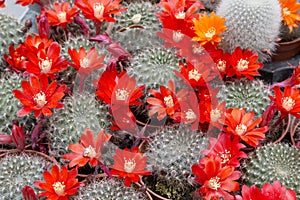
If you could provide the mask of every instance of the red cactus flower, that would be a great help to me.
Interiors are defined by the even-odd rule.
[[[234,108],[232,109],[228,109],[225,114],[225,125],[227,126],[224,130],[225,133],[227,133],[239,136],[240,138],[248,144],[254,147],[258,146],[259,140],[265,139],[265,134],[268,130],[267,126],[256,128],[255,128],[262,120],[262,118],[258,118],[254,121],[254,112],[251,112],[245,113],[245,109]]]
[[[53,40],[51,38],[50,41],[47,37],[43,37],[38,35],[29,35],[25,40],[20,47],[21,50],[20,50],[23,56],[28,56],[26,55],[30,52],[34,54],[37,54],[40,49],[48,49],[48,48],[53,42]]]
[[[237,47],[230,57],[231,67],[227,74],[230,78],[231,77],[235,75],[239,78],[243,76],[244,76],[250,80],[251,80],[255,79],[252,77],[256,76],[260,76],[259,72],[257,70],[261,69],[263,67],[262,63],[258,63],[258,56],[254,53],[252,51],[246,50],[243,51],[240,47]]]
[[[22,87],[23,91],[17,90],[13,90],[15,97],[19,99],[23,105],[22,109],[18,111],[17,115],[20,117],[24,116],[33,111],[36,118],[37,118],[42,114],[46,116],[51,116],[53,112],[49,109],[56,108],[63,108],[64,105],[58,101],[64,97],[64,92],[68,86],[62,85],[57,88],[57,82],[55,81],[51,82],[49,86],[48,79],[46,75],[41,75],[40,78],[33,76],[30,78],[30,82],[26,81],[22,81]]]
[[[34,189],[27,185],[23,187],[22,190],[22,195],[24,200],[38,200],[37,194],[36,196]]]
[[[195,182],[202,185],[198,192],[202,195],[207,199],[217,199],[221,198],[228,200],[233,200],[235,196],[233,196],[227,192],[233,192],[239,190],[239,184],[236,180],[240,178],[241,174],[239,171],[235,171],[235,168],[232,166],[226,166],[222,167],[222,163],[220,158],[211,156],[212,157],[206,157],[199,161],[199,164],[192,165],[192,172],[196,175]]]
[[[0,8],[5,8],[5,0],[0,0]]]
[[[52,168],[52,174],[48,171],[44,171],[43,176],[44,176],[45,182],[41,181],[43,180],[38,180],[34,182],[34,185],[38,188],[45,191],[38,194],[39,197],[49,197],[46,199],[53,200],[67,200],[69,196],[73,195],[73,194],[77,193],[79,187],[83,186],[83,183],[78,182],[78,178],[77,180],[76,177],[78,174],[77,168],[71,169],[73,170],[68,171],[67,166],[63,166],[61,170],[58,169],[60,168],[56,165],[55,164]]]
[[[113,175],[117,175],[121,178],[125,178],[124,181],[125,186],[130,186],[132,182],[137,182],[140,180],[140,176],[144,176],[151,175],[151,172],[145,170],[147,157],[143,156],[144,155],[140,152],[138,147],[134,147],[131,152],[128,148],[123,150],[119,149],[116,150],[116,154],[114,157],[114,164],[111,168],[110,173]]]
[[[11,67],[15,70],[19,72],[20,71],[25,71],[26,69],[26,57],[22,56],[20,52],[20,46],[18,46],[15,50],[14,45],[10,45],[9,48],[9,55],[4,54],[4,58]]]
[[[85,165],[89,162],[90,165],[94,167],[98,164],[98,160],[100,159],[102,154],[101,151],[105,143],[109,141],[111,137],[111,135],[109,134],[105,134],[103,130],[99,132],[95,140],[94,141],[94,136],[93,132],[89,129],[85,129],[84,133],[81,136],[78,144],[71,144],[69,145],[69,149],[74,152],[63,155],[62,159],[70,160],[69,167],[71,168],[77,165],[81,167]]]
[[[101,56],[102,57],[98,56],[98,53],[94,46],[87,52],[84,47],[80,47],[80,48],[77,53],[76,49],[68,49],[68,52],[74,64],[71,64],[71,66],[78,70],[78,73],[84,76],[90,75],[91,71],[104,67],[104,65],[102,63],[104,59],[105,55]]]
[[[101,100],[108,104],[120,105],[127,106],[138,105],[142,104],[137,99],[143,96],[143,91],[145,87],[146,86],[140,86],[136,89],[136,81],[134,77],[129,77],[129,76],[124,70],[123,72],[119,74],[116,70],[111,70],[113,71],[105,70],[101,75],[98,81],[98,84],[96,94],[98,96],[99,100]]]
[[[25,135],[23,126],[19,126],[15,124],[13,124],[12,133],[12,137],[13,141],[15,144],[18,150],[23,150],[25,149],[26,141],[26,137]]]
[[[16,3],[17,4],[21,4],[19,5],[25,6],[36,3],[40,3],[40,0],[17,0]]]
[[[300,118],[300,113],[299,115],[300,109],[300,98],[299,89],[298,89],[294,87],[288,86],[289,87],[285,87],[283,95],[281,92],[279,87],[275,87],[274,89],[275,97],[270,97],[270,99],[274,102],[275,102],[277,109],[278,110],[281,112],[281,118],[283,118],[289,114],[293,115],[298,118]]]
[[[216,138],[211,137],[209,147],[205,150],[200,153],[209,156],[215,156],[220,158],[222,166],[226,166],[227,165],[232,166],[236,168],[236,167],[240,166],[239,158],[248,158],[247,154],[242,151],[239,150],[246,147],[244,145],[240,143],[239,144],[240,138],[237,136],[232,136],[227,134],[221,133],[218,137],[218,139]]]
[[[100,22],[106,21],[111,22],[115,22],[116,20],[111,16],[114,14],[118,14],[126,10],[126,8],[121,8],[120,4],[121,0],[75,0],[75,5],[79,7],[86,18],[89,19]]]
[[[60,55],[60,51],[61,47],[60,46],[57,42],[54,42],[50,44],[50,45],[47,49],[43,49],[42,47],[43,45],[39,46],[39,50],[37,54],[35,54],[31,52],[28,53],[28,60],[30,60],[26,62],[26,69],[28,72],[33,74],[39,76],[42,74],[44,74],[51,78],[54,78],[56,73],[60,71],[64,70],[68,67],[69,63],[61,56]]]
[[[48,18],[49,24],[52,26],[62,26],[63,28],[66,27],[67,24],[73,21],[72,18],[76,17],[76,16],[79,12],[78,8],[75,5],[73,8],[69,9],[70,4],[69,2],[65,2],[59,3],[60,2],[55,2],[53,6],[54,6],[54,10],[50,9],[46,9],[46,15]]]
[[[225,53],[221,50],[219,54],[217,56],[213,58],[216,66],[220,73],[223,78],[226,75],[230,68],[230,55],[229,53]]]

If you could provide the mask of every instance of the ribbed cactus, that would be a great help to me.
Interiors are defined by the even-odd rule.
[[[206,9],[213,10],[213,11],[216,10],[216,9],[218,5],[221,1],[222,0],[201,0],[201,1]]]
[[[243,49],[250,49],[257,52],[261,61],[264,61],[270,58],[270,56],[263,52],[273,52],[276,46],[275,39],[279,37],[281,21],[281,7],[278,1],[279,0],[222,0],[219,5],[217,9],[216,14],[221,16],[226,19],[225,24],[227,30],[223,34],[223,39],[221,43],[222,48],[227,51],[232,51],[239,46]]]
[[[153,3],[148,2],[144,1],[146,2],[137,2],[128,4],[124,3],[124,7],[129,8],[125,12],[120,15],[116,16],[117,21],[114,25],[114,30],[117,31],[127,28],[131,26],[136,25],[142,26],[150,31],[154,32],[158,30],[161,26],[161,25],[156,14],[155,13],[159,11],[159,7],[156,5],[151,4]]]
[[[6,15],[0,14],[0,64],[1,68],[4,60],[3,57],[4,54],[9,54],[8,49],[11,44],[13,44],[15,45],[22,41],[23,36],[24,38],[24,34],[21,30],[23,26],[17,22],[17,20],[13,18]]]
[[[19,89],[21,88],[21,84],[22,78],[19,76],[15,74],[11,74],[11,75],[2,76],[0,79],[0,96],[1,94],[0,103],[0,134],[5,133],[10,134],[12,130],[12,121],[14,120],[18,120],[20,124],[18,125],[25,125],[25,132],[29,133],[34,125],[35,121],[34,115],[30,114],[21,118],[17,117],[17,113],[20,108],[21,108],[21,104],[19,100],[15,97],[12,91],[14,89]]]
[[[51,167],[52,163],[48,160],[43,157],[37,154],[33,154],[21,153],[19,154],[8,154],[0,158],[0,188],[1,200],[23,200],[21,191],[24,186],[28,185],[34,188],[33,184],[35,180],[39,180],[43,179],[43,171],[49,168],[47,167]]]
[[[51,125],[49,138],[51,142],[51,154],[55,156],[60,156],[66,153],[68,149],[69,144],[78,143],[81,135],[84,131],[87,128],[91,129],[96,136],[100,130],[108,128],[110,125],[109,119],[110,117],[106,106],[99,105],[95,98],[94,94],[75,94],[71,97],[66,98],[63,102],[65,106],[64,109],[55,110],[52,118],[50,118],[50,125]]]
[[[263,113],[270,103],[269,95],[271,95],[271,91],[268,88],[268,86],[264,85],[263,81],[259,80],[253,80],[251,81],[247,79],[240,79],[242,80],[237,80],[228,84],[222,88],[217,96],[218,98],[226,100],[226,108],[246,108],[247,112],[254,111],[257,117],[261,117],[262,113]]]
[[[276,180],[280,181],[281,184],[285,185],[288,189],[292,189],[296,192],[299,198],[300,192],[300,151],[294,147],[286,144],[277,143],[279,144],[271,144],[257,148],[253,154],[249,156],[249,162],[244,165],[244,169],[246,172],[244,175],[244,180],[249,186],[253,184],[258,185],[256,186],[261,187],[264,183],[269,182],[271,183]]]
[[[128,187],[124,187],[126,186],[119,180],[113,180],[106,178],[102,179],[95,179],[90,182],[83,187],[80,188],[78,194],[73,197],[72,199],[77,200],[86,200],[90,199],[97,200],[113,200],[111,199],[118,200],[146,200],[148,199],[146,195],[132,186]]]
[[[173,50],[162,47],[156,46],[151,46],[141,51],[138,55],[136,55],[133,59],[128,70],[128,74],[135,77],[137,81],[137,85],[141,85],[145,84],[146,86],[151,87],[157,88],[159,85],[163,85],[168,86],[168,80],[172,79],[177,80],[175,75],[173,71],[179,69],[179,58],[175,54]]]
[[[208,140],[199,133],[192,131],[186,127],[182,127],[178,129],[172,128],[164,129],[156,132],[154,139],[150,141],[145,154],[148,158],[147,163],[154,176],[156,181],[154,189],[171,199],[181,199],[184,197],[189,196],[194,189],[189,180],[192,174],[191,170],[191,166],[193,163],[197,163],[200,158],[199,152],[207,148],[208,144]]]
[[[114,41],[120,41],[122,47],[123,47],[132,54],[135,55],[144,49],[149,48],[149,46],[153,46],[162,44],[162,40],[158,37],[156,36],[156,32],[151,30],[138,28],[134,28],[132,29],[128,29],[122,32],[115,32],[112,37]]]

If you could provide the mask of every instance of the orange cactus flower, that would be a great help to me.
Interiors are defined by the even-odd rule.
[[[263,67],[262,63],[258,63],[258,56],[254,53],[252,51],[246,50],[243,51],[240,47],[237,47],[233,53],[231,55],[230,59],[231,67],[227,74],[230,78],[231,77],[235,75],[239,78],[243,76],[244,76],[250,80],[254,80],[253,76],[260,76],[258,70],[262,68]]]
[[[235,171],[235,168],[232,166],[226,166],[222,167],[221,159],[218,157],[209,156],[211,157],[206,157],[199,161],[199,164],[192,165],[192,172],[196,175],[195,182],[202,185],[198,192],[207,199],[217,199],[221,198],[228,200],[233,200],[235,196],[233,196],[227,192],[233,192],[239,190],[239,184],[236,180],[240,178],[241,174],[239,171]]]
[[[150,107],[149,116],[153,116],[156,113],[158,113],[157,120],[161,120],[168,115],[172,118],[174,117],[176,112],[178,112],[180,108],[180,104],[179,102],[187,95],[187,91],[184,89],[181,90],[176,94],[174,81],[170,80],[168,83],[168,89],[164,86],[160,86],[160,92],[154,89],[150,90],[150,94],[154,97],[148,97],[147,99],[147,103],[149,103],[149,109]]]
[[[126,8],[121,8],[120,4],[121,0],[75,0],[75,5],[79,7],[86,18],[89,19],[100,22],[106,21],[111,22],[115,22],[116,20],[110,15],[114,14],[118,14],[126,10]]]
[[[140,152],[138,147],[134,147],[131,152],[129,149],[125,148],[124,150],[118,149],[116,150],[116,154],[114,157],[114,165],[109,168],[111,168],[110,173],[113,175],[117,175],[121,178],[125,178],[124,181],[125,186],[130,186],[132,182],[137,182],[140,180],[140,176],[144,175],[146,175],[144,176],[151,175],[151,172],[145,170],[146,166],[147,157],[143,156],[144,155]]]
[[[293,30],[293,28],[297,28],[298,26],[297,24],[300,20],[300,13],[299,15],[300,7],[300,3],[297,3],[297,0],[279,0],[281,5],[282,11],[282,18],[285,25],[287,25],[291,33]]]
[[[216,16],[214,12],[213,11],[209,17],[206,13],[202,16],[197,19],[193,20],[195,34],[198,36],[193,37],[194,42],[195,41],[199,41],[201,45],[204,45],[209,42],[213,44],[218,43],[220,42],[222,38],[220,35],[222,33],[227,29],[224,24],[225,24],[225,18],[219,17],[221,16]]]
[[[74,152],[63,155],[62,159],[70,160],[69,167],[71,168],[77,165],[79,167],[85,166],[88,162],[93,167],[95,167],[98,163],[98,161],[102,154],[101,151],[105,143],[109,141],[111,137],[111,135],[109,134],[105,134],[103,130],[99,132],[95,140],[94,141],[94,136],[93,132],[89,129],[85,129],[84,133],[81,136],[78,144],[71,144],[69,145],[69,149]]]
[[[45,116],[51,116],[53,112],[49,109],[56,108],[63,108],[64,105],[58,101],[64,97],[64,92],[68,86],[64,85],[60,85],[57,89],[57,82],[55,81],[51,82],[49,86],[47,76],[43,75],[39,77],[33,76],[30,78],[30,82],[26,81],[22,81],[22,87],[23,91],[17,90],[13,90],[15,97],[18,98],[23,105],[22,109],[18,111],[17,116],[20,117],[24,116],[33,111],[36,118],[37,118],[42,114]]]
[[[45,191],[38,194],[39,197],[48,197],[47,200],[68,200],[68,197],[77,193],[79,187],[83,186],[83,183],[78,182],[78,178],[77,180],[76,177],[78,174],[77,168],[71,169],[73,170],[68,171],[67,166],[63,166],[60,172],[58,165],[54,165],[52,168],[52,174],[48,171],[44,171],[43,175],[45,180],[45,182],[41,181],[43,180],[38,180],[34,182],[34,185],[38,188]]]
[[[145,87],[146,86],[140,86],[136,89],[136,81],[134,77],[130,77],[125,71],[119,74],[116,70],[111,70],[113,71],[105,70],[101,75],[98,81],[98,89],[96,92],[97,97],[98,95],[99,100],[101,100],[108,104],[121,105],[125,106],[129,105],[130,106],[135,105],[139,105],[143,104],[140,101],[136,100],[144,95],[143,91]]]
[[[245,109],[234,108],[232,109],[228,109],[225,114],[225,123],[223,123],[227,126],[224,130],[225,133],[227,133],[239,136],[240,138],[248,144],[254,147],[258,146],[259,140],[265,139],[265,134],[268,130],[267,126],[256,128],[255,128],[262,120],[262,118],[258,118],[255,120],[253,120],[254,116],[254,112],[251,112],[245,113]]]
[[[104,55],[100,57],[99,58],[97,50],[93,47],[86,52],[85,48],[81,46],[77,53],[76,49],[68,49],[68,52],[74,64],[71,64],[71,66],[78,70],[78,73],[83,75],[86,76],[90,74],[92,70],[100,69],[101,68],[105,66],[102,63],[104,59],[105,55]]]
[[[51,78],[54,78],[56,73],[60,71],[64,70],[68,67],[69,63],[61,56],[60,55],[60,51],[61,47],[60,46],[57,42],[54,42],[50,44],[50,46],[46,49],[43,48],[43,45],[39,45],[39,50],[37,54],[32,53],[34,52],[29,52],[28,55],[28,60],[30,60],[26,62],[26,71],[35,75],[39,76],[42,74],[44,74]]]
[[[79,12],[78,8],[75,5],[73,8],[69,9],[70,3],[68,2],[62,2],[61,4],[57,2],[55,2],[53,6],[54,6],[54,10],[50,9],[46,9],[46,14],[50,25],[53,26],[62,26],[64,29],[68,23],[72,22],[72,18],[76,17],[76,16]]]
[[[278,110],[281,112],[281,118],[283,118],[287,115],[289,114],[293,115],[298,118],[300,118],[300,96],[299,89],[298,89],[294,87],[288,86],[289,87],[285,87],[283,95],[281,92],[279,87],[276,87],[274,88],[275,98],[274,97],[270,97],[270,99],[276,103],[277,109]]]
[[[17,4],[21,4],[19,5],[25,6],[36,3],[40,3],[40,0],[17,0],[16,3]]]

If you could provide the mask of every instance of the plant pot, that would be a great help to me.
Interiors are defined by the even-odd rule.
[[[278,45],[277,49],[273,56],[272,57],[272,61],[276,61],[274,62],[288,60],[297,55],[300,51],[300,38],[298,38],[292,41],[286,42],[279,42]]]

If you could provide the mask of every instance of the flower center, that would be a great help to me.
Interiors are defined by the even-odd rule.
[[[295,105],[295,101],[290,97],[284,97],[282,101],[282,106],[285,110],[290,111]]]
[[[66,12],[59,12],[57,16],[60,22],[63,23],[61,22],[66,22],[67,21],[66,18]]]
[[[39,66],[41,70],[41,72],[45,74],[49,72],[52,66],[52,62],[51,58],[50,61],[47,56],[46,59],[42,59],[40,58]]]
[[[217,63],[217,67],[220,72],[225,72],[226,66],[226,61],[222,60],[219,60]]]
[[[182,11],[178,12],[176,15],[175,13],[175,18],[178,19],[185,19],[186,14],[185,13],[184,11]]]
[[[89,59],[88,58],[84,58],[80,60],[80,67],[84,68],[88,68],[89,66]]]
[[[194,69],[190,71],[189,72],[188,76],[189,80],[193,79],[197,81],[200,79],[201,75],[198,71],[197,69]]]
[[[247,130],[247,126],[243,124],[239,124],[236,128],[235,131],[239,136],[243,135]]]
[[[96,152],[94,148],[90,145],[84,149],[83,156],[86,157],[94,158],[96,156]]]
[[[216,34],[216,29],[214,27],[210,27],[207,32],[206,31],[204,35],[206,35],[204,36],[210,39]]]
[[[286,7],[282,9],[284,17],[285,16],[287,16],[291,14],[291,11]]]
[[[134,159],[128,159],[127,161],[124,157],[125,164],[124,162],[124,168],[125,172],[130,173],[135,169],[136,165],[136,163]]]
[[[135,14],[131,19],[133,23],[137,24],[140,23],[142,16],[141,14]]]
[[[216,122],[221,116],[221,113],[219,109],[214,109],[212,110],[211,110],[210,114],[210,118],[212,122]]]
[[[215,178],[211,178],[208,183],[209,188],[213,189],[214,190],[218,190],[221,186],[220,182],[220,178],[218,177],[213,177]]]
[[[117,100],[126,101],[129,95],[128,91],[125,89],[117,89],[116,94],[116,98]]]
[[[43,106],[47,103],[46,99],[46,96],[44,92],[40,92],[34,96],[34,100],[36,103],[40,108],[45,107]]]
[[[243,71],[247,69],[248,69],[248,67],[249,61],[242,59],[241,58],[238,62],[237,66],[237,70],[239,71]]]
[[[55,182],[52,186],[54,190],[57,195],[63,195],[64,193],[64,191],[65,187],[64,182]]]
[[[196,119],[196,114],[190,109],[188,109],[185,113],[185,118],[188,120],[192,120]]]
[[[181,41],[184,35],[179,31],[173,31],[173,37],[172,37],[174,42],[178,43],[179,42]]]
[[[100,3],[95,3],[93,7],[94,7],[94,16],[97,18],[102,18],[103,17],[104,9],[105,9],[103,5]]]
[[[27,59],[23,56],[20,56],[15,59],[19,62],[26,60]]]
[[[219,152],[218,155],[221,159],[221,164],[225,164],[226,163],[230,160],[231,156],[230,150],[229,152],[226,148],[224,152]]]
[[[164,97],[164,104],[169,108],[173,107],[174,105],[173,99],[171,95],[167,95],[169,96]]]
[[[192,45],[193,50],[192,48],[192,50],[194,54],[202,54],[204,50],[204,48],[202,46],[198,45],[194,45],[196,44]]]

